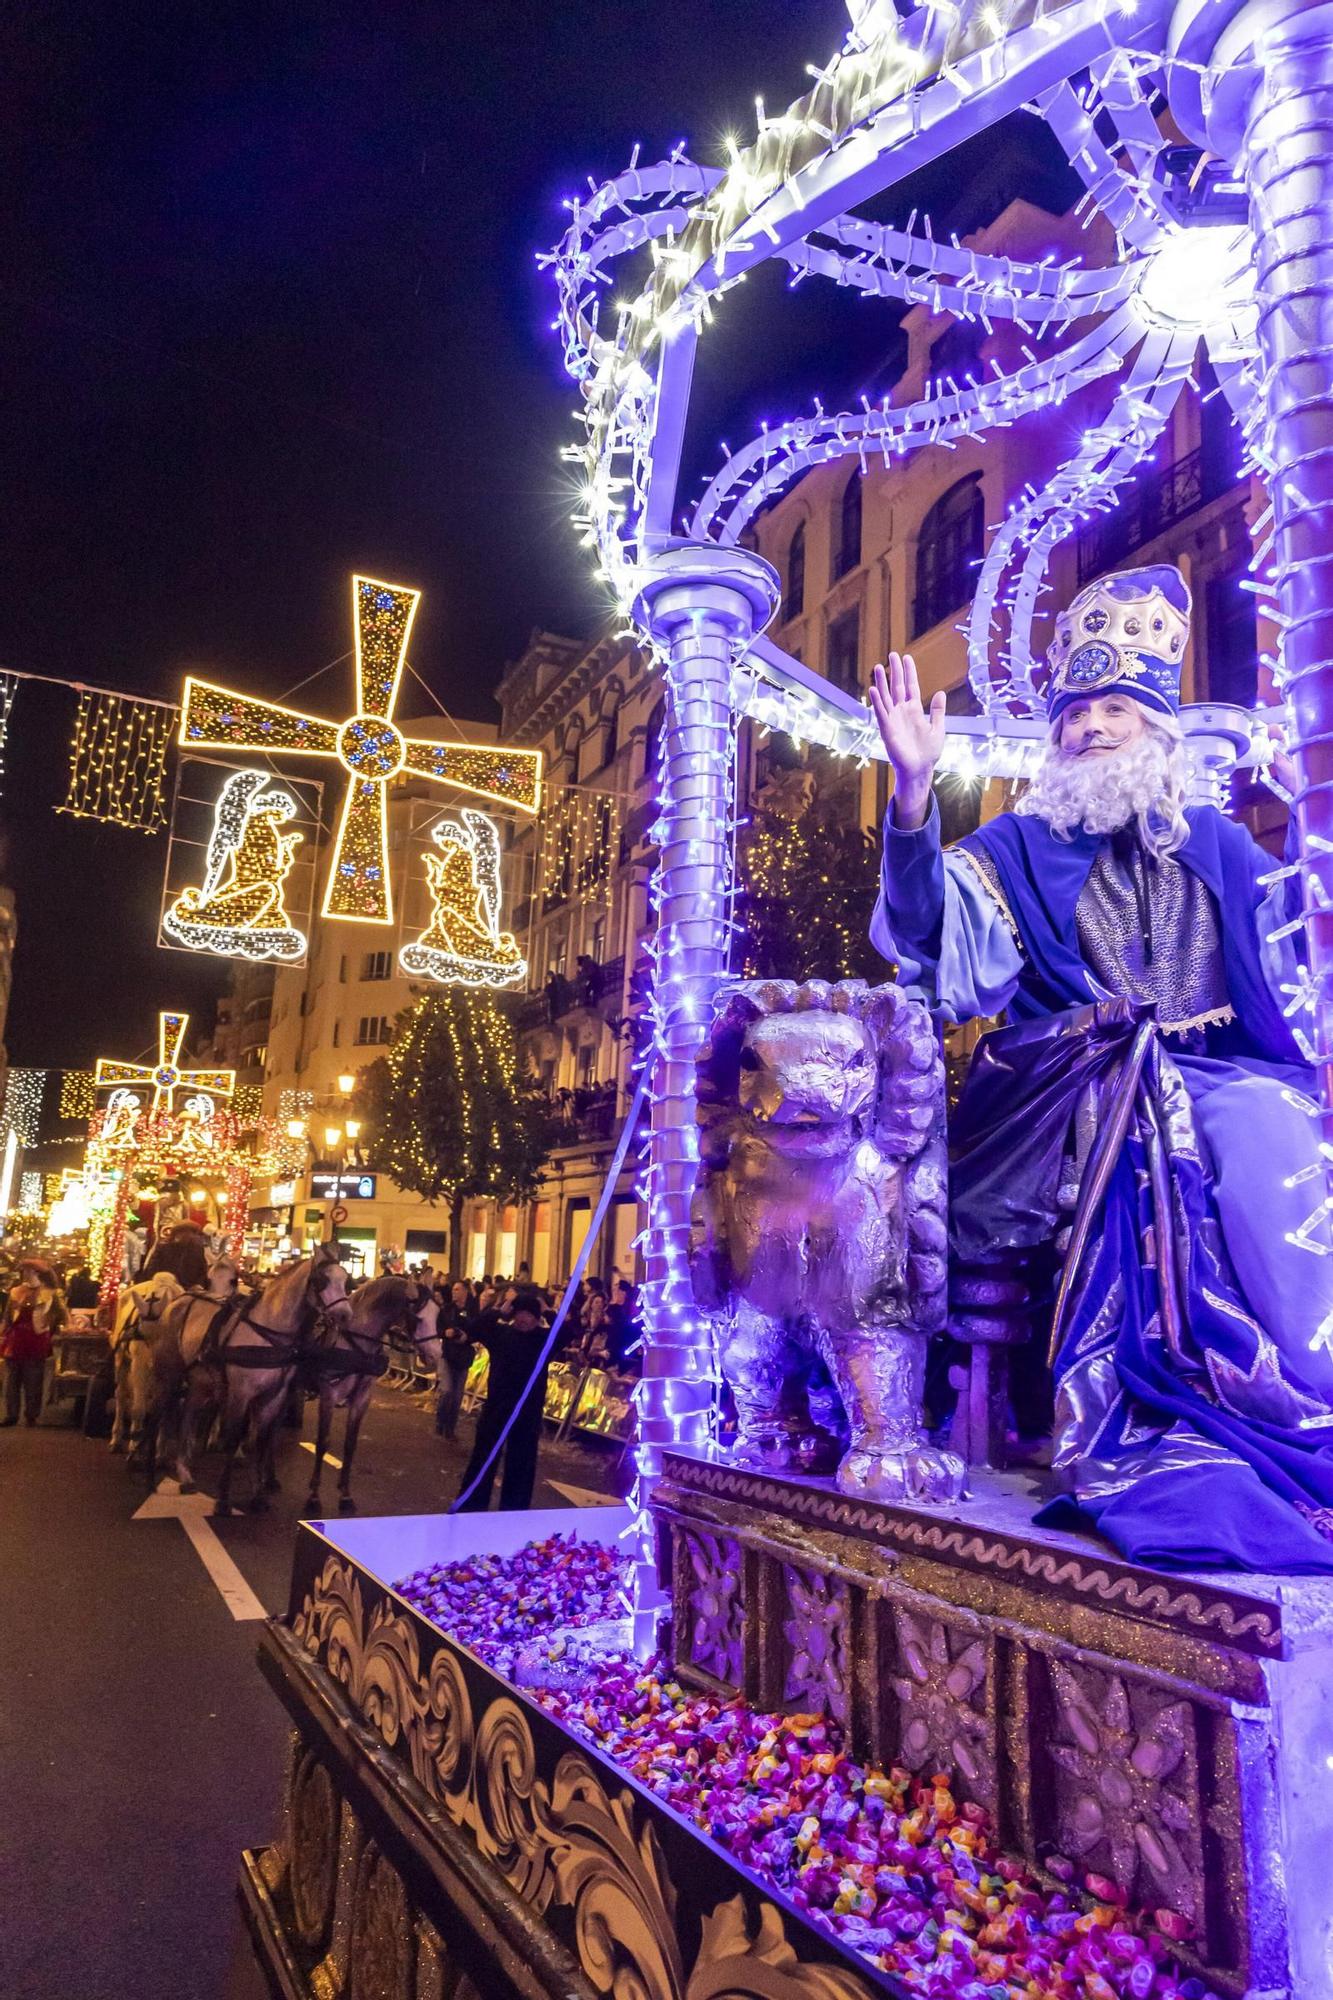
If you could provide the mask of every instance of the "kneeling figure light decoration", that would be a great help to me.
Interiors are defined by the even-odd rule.
[[[426,857],[425,863],[433,911],[429,927],[399,952],[399,964],[406,974],[440,983],[502,988],[522,982],[528,969],[512,934],[500,930],[500,845],[497,827],[489,817],[473,809],[462,809],[461,821],[443,820],[432,829],[432,840],[441,852]]]
[[[175,942],[189,949],[262,961],[303,959],[308,939],[291,922],[284,905],[284,886],[303,835],[279,830],[297,811],[290,792],[270,786],[267,772],[248,769],[232,774],[221,789],[208,846],[203,885],[184,889],[163,914],[162,929]]]

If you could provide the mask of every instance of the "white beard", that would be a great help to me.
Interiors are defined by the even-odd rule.
[[[1055,742],[1048,744],[1036,773],[1014,811],[1041,818],[1058,838],[1068,840],[1079,827],[1094,835],[1109,835],[1135,820],[1146,845],[1157,855],[1169,853],[1182,843],[1188,831],[1183,815],[1183,754],[1168,733],[1151,726],[1139,737],[1111,754],[1066,756]]]

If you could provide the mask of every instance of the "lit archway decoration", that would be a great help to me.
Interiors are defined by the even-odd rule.
[[[387,923],[393,919],[385,794],[388,783],[401,774],[444,784],[533,813],[540,803],[541,760],[540,752],[404,737],[393,721],[411,631],[421,592],[354,574],[352,581],[355,657],[356,711],[340,724],[190,677],[185,681],[179,742],[186,748],[261,751],[338,759],[348,777],[322,911],[332,919]]]
[[[94,1074],[94,1089],[152,1087],[151,1115],[174,1112],[176,1089],[183,1088],[228,1100],[235,1088],[235,1071],[228,1069],[185,1069],[180,1066],[180,1053],[190,1018],[187,1013],[164,1011],[159,1014],[159,1050],[156,1064],[137,1064],[99,1057]]]

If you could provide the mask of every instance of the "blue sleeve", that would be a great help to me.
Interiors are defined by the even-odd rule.
[[[1012,997],[1022,966],[1022,955],[999,907],[974,867],[963,856],[941,852],[938,805],[932,796],[929,818],[920,829],[904,830],[892,824],[892,807],[885,823],[880,894],[871,924],[871,940],[885,958],[897,963],[902,984],[920,988],[935,1011],[954,1023],[1001,1013]]]

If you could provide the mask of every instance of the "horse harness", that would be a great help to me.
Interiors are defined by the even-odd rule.
[[[393,1322],[376,1333],[359,1333],[349,1326],[339,1327],[335,1344],[307,1351],[302,1357],[302,1365],[316,1384],[321,1377],[370,1376],[377,1379],[387,1371],[390,1360],[389,1349],[391,1337],[398,1323]],[[418,1349],[435,1335],[420,1336],[414,1329],[406,1335],[412,1346]],[[423,1300],[419,1290],[405,1305],[419,1307]]]
[[[333,1317],[315,1288],[328,1267],[313,1267],[305,1288],[301,1320],[292,1335],[266,1325],[252,1316],[263,1295],[255,1293],[241,1308],[236,1301],[224,1301],[206,1335],[200,1358],[208,1358],[211,1345],[214,1357],[226,1367],[258,1368],[283,1370],[294,1366],[310,1353],[302,1348],[314,1331],[325,1331]],[[243,1324],[262,1336],[263,1345],[235,1347],[226,1343],[223,1336]],[[223,1315],[230,1313],[225,1326],[219,1331]]]

